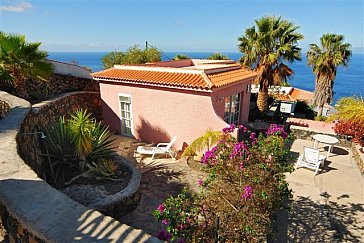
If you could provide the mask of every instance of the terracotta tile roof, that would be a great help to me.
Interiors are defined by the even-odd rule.
[[[108,81],[125,82],[149,85],[153,85],[174,87],[196,89],[210,90],[213,88],[231,84],[241,81],[248,78],[255,77],[256,73],[241,68],[238,64],[224,63],[218,67],[215,62],[213,67],[207,69],[204,67],[192,69],[188,66],[184,67],[165,67],[150,65],[152,66],[141,66],[115,65],[114,67],[98,72],[92,74],[93,78],[97,80]]]
[[[145,70],[121,69],[111,68],[106,70],[91,74],[94,78],[103,80],[104,79],[119,81],[132,81],[136,83],[147,84],[152,84],[161,85],[186,87],[195,88],[210,88],[205,81],[202,75],[195,73],[182,73]]]
[[[313,92],[308,91],[296,88],[294,88],[290,94],[293,100],[300,100],[307,101],[311,101],[313,97]]]
[[[241,68],[233,70],[225,71],[217,73],[207,74],[208,77],[214,85],[216,87],[220,87],[225,85],[234,83],[248,78],[255,77],[256,75],[254,72]]]
[[[284,101],[296,101],[300,100],[301,101],[305,101],[309,103],[312,99],[313,95],[313,92],[308,91],[296,88],[293,88],[290,93],[286,94],[274,94],[275,99],[281,100]]]

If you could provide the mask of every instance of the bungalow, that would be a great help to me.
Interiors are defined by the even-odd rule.
[[[185,59],[187,60],[168,61],[138,65],[116,65],[111,68],[92,74],[93,78],[99,82],[102,104],[104,123],[120,134],[127,136],[131,136],[143,141],[155,143],[169,141],[173,136],[177,136],[176,148],[180,149],[185,141],[189,145],[194,139],[202,134],[209,128],[219,130],[231,124],[246,124],[248,119],[250,96],[250,85],[256,75],[254,72],[243,69],[238,63],[230,60],[217,60]]]

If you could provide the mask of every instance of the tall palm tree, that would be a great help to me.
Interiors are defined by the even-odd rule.
[[[321,47],[315,44],[311,44],[308,52],[307,53],[308,65],[312,66],[314,74],[316,75],[315,82],[315,89],[313,98],[312,103],[318,107],[318,116],[322,115],[323,107],[325,103],[331,103],[333,100],[333,89],[334,81],[336,77],[337,67],[340,66],[347,66],[351,55],[351,45],[348,43],[343,43],[345,36],[329,33],[323,35],[320,39]]]
[[[217,52],[212,54],[208,57],[207,58],[207,59],[212,60],[228,60],[229,58],[227,55]]]
[[[45,81],[52,71],[52,65],[46,61],[47,56],[47,52],[39,50],[40,42],[27,43],[24,35],[20,35],[6,34],[0,31],[0,82],[7,82],[16,88],[18,95],[24,98],[29,98],[26,86],[26,80],[31,79],[41,80]]]
[[[294,25],[292,22],[273,16],[269,16],[255,20],[255,25],[245,30],[244,36],[238,38],[239,42],[238,48],[243,54],[241,61],[242,65],[251,69],[257,71],[258,75],[256,81],[260,86],[258,94],[257,105],[260,111],[266,111],[268,107],[268,87],[275,84],[279,84],[287,79],[294,72],[283,61],[287,61],[291,63],[297,60],[301,60],[301,56],[300,49],[297,42],[304,37],[296,31],[299,27]]]
[[[191,58],[187,55],[183,54],[177,54],[173,59],[174,60],[178,60],[189,59]]]

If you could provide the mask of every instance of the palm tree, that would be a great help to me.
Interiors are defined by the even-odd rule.
[[[347,67],[349,60],[352,53],[350,49],[351,45],[348,43],[343,43],[345,36],[329,33],[323,35],[320,39],[321,47],[315,44],[310,44],[310,48],[307,53],[308,65],[312,66],[314,74],[316,75],[315,82],[315,89],[313,98],[312,103],[318,107],[318,116],[322,116],[322,110],[325,103],[331,103],[333,100],[333,88],[335,77],[336,77],[337,67],[342,65]]]
[[[183,54],[177,54],[173,59],[174,60],[178,60],[189,59],[191,58],[187,55]]]
[[[301,54],[297,42],[304,38],[301,34],[295,31],[300,27],[294,25],[292,22],[273,16],[268,16],[254,21],[256,25],[245,30],[244,36],[238,38],[239,42],[240,42],[238,46],[243,55],[240,61],[241,61],[242,65],[251,69],[257,71],[258,75],[256,81],[260,86],[258,94],[257,105],[260,111],[266,111],[268,107],[268,87],[275,84],[279,84],[287,79],[293,72],[283,61],[287,61],[291,63],[297,60],[301,60]]]
[[[207,59],[212,60],[227,60],[230,58],[226,55],[218,52],[216,53],[211,54],[208,58],[207,56]]]
[[[16,88],[18,95],[24,98],[29,98],[26,86],[26,81],[29,79],[33,79],[45,81],[52,71],[52,66],[46,59],[48,55],[47,52],[39,50],[40,42],[27,43],[24,35],[20,35],[6,34],[0,31],[0,81],[8,83]]]

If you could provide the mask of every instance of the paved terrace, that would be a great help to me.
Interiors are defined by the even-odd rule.
[[[315,176],[312,170],[301,168],[286,176],[294,195],[293,200],[290,204],[292,211],[280,210],[277,225],[278,230],[276,242],[336,242],[341,241],[364,242],[363,231],[364,221],[363,198],[363,178],[352,156],[351,150],[343,147],[335,147],[333,152],[325,163],[324,170]],[[124,217],[120,220],[136,228],[140,228],[153,235],[161,229],[160,223],[156,223],[151,213],[169,194],[176,194],[184,185],[189,185],[196,189],[197,178],[202,178],[203,174],[189,168],[185,161],[174,161],[170,159],[157,159],[153,161],[148,157],[135,160],[132,153],[140,143],[134,140],[119,136],[116,143],[119,154],[135,162],[141,168],[142,174],[141,188],[142,192],[142,199],[137,209],[131,214]],[[292,163],[296,161],[304,146],[312,146],[313,142],[298,139],[293,143],[291,151],[293,156]],[[320,146],[321,152],[326,155],[327,147]]]

